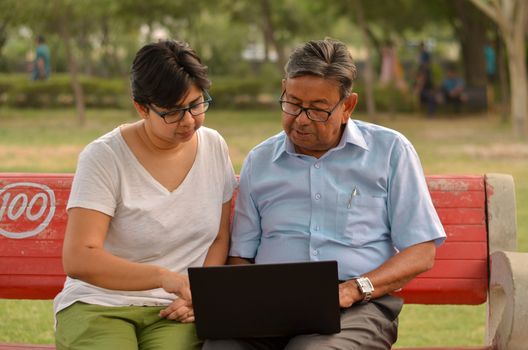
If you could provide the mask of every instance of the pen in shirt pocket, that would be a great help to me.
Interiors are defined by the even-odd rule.
[[[352,191],[350,196],[349,199],[347,207],[348,208],[350,209],[351,208],[353,199],[358,195],[358,190],[356,186],[355,186]]]

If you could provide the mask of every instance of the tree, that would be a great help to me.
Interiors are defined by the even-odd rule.
[[[450,18],[454,32],[460,43],[464,68],[465,79],[468,86],[481,87],[486,86],[486,75],[484,49],[487,39],[486,34],[492,27],[489,19],[473,5],[469,2],[454,0],[449,0],[447,3],[454,14]]]
[[[511,89],[510,102],[513,132],[518,137],[526,137],[527,131],[527,123],[526,123],[528,108],[527,106],[528,96],[526,58],[526,37],[528,10],[528,2],[525,0],[495,0],[491,1],[483,0],[470,0],[472,3],[496,23],[498,27],[505,44],[508,55],[508,64]]]
[[[371,47],[373,46],[369,37],[369,31],[364,15],[363,6],[359,0],[353,0],[353,4],[356,14],[356,19],[359,26],[363,34],[364,42],[367,48],[367,56],[365,60],[365,72],[364,76],[365,88],[366,101],[367,113],[371,118],[375,118],[376,110],[374,95],[374,84],[375,76],[371,59],[372,55],[372,51]]]
[[[295,0],[260,0],[256,4],[245,0],[226,0],[223,4],[225,10],[229,12],[233,21],[245,23],[251,27],[256,25],[262,37],[252,41],[259,44],[263,42],[265,49],[265,55],[268,59],[268,48],[273,50],[278,55],[275,63],[277,70],[281,76],[284,72],[284,66],[287,60],[287,52],[296,42],[314,38],[314,33],[320,35],[321,28],[325,28],[328,34],[335,18],[328,16],[330,8],[334,8],[329,3]]]
[[[73,4],[68,0],[61,0],[63,1],[56,0],[54,4],[55,4],[54,12],[56,16],[59,34],[63,41],[65,53],[68,63],[72,89],[74,93],[75,103],[78,116],[79,125],[84,125],[85,121],[85,103],[84,92],[81,84],[80,84],[76,58],[73,52],[71,41],[71,27],[70,21],[73,16],[74,19],[73,10],[74,12]]]
[[[0,3],[0,66],[3,65],[3,49],[9,38],[10,34],[13,34],[11,30],[24,23],[30,21],[31,17],[31,11],[28,12],[26,8],[26,3],[16,0],[1,0]]]

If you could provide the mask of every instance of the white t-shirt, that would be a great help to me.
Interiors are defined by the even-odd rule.
[[[230,199],[237,182],[229,156],[226,143],[217,131],[202,126],[197,132],[198,148],[194,164],[180,186],[171,192],[154,179],[139,162],[124,140],[118,127],[91,143],[81,152],[67,208],[80,207],[99,211],[112,217],[105,242],[105,249],[116,256],[135,262],[146,263],[164,267],[176,272],[186,274],[188,267],[202,266],[209,248],[219,230],[222,205]],[[54,300],[55,313],[78,301],[106,306],[147,305],[168,305],[177,297],[170,294],[161,289],[141,291],[124,291],[103,289],[77,279],[67,277],[64,287]]]

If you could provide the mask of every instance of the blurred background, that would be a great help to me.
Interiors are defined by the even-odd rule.
[[[526,86],[526,11],[516,10],[514,4],[520,0],[503,0],[513,4],[511,10],[488,6],[490,11],[507,13],[495,19],[474,4],[489,4],[482,0],[379,0],[375,1],[353,0],[314,1],[304,0],[221,0],[215,1],[153,0],[146,2],[131,0],[24,0],[0,0],[0,103],[4,106],[20,108],[76,107],[80,123],[84,122],[84,108],[130,108],[127,78],[133,56],[143,44],[165,38],[174,38],[190,42],[209,67],[213,82],[212,93],[218,108],[260,108],[275,107],[284,65],[290,51],[301,42],[329,36],[345,42],[349,46],[361,73],[355,87],[362,97],[358,108],[372,116],[378,112],[417,112],[420,106],[416,97],[422,44],[430,60],[431,84],[440,92],[449,67],[454,68],[464,83],[467,94],[465,112],[482,112],[492,108],[508,121],[511,110],[509,68],[514,69],[512,55],[524,57],[524,71],[516,71]],[[33,84],[31,77],[39,35],[44,38],[49,51],[49,78],[39,84]],[[512,43],[514,26],[517,16],[522,35],[520,43]],[[439,113],[446,109],[440,96],[436,96]],[[525,125],[517,125],[519,134],[525,134]],[[498,25],[504,21],[511,25],[506,29]]]
[[[387,126],[405,134],[417,148],[426,174],[481,174],[495,172],[512,174],[516,182],[519,250],[528,252],[528,208],[527,73],[528,1],[522,0],[318,0],[192,0],[46,0],[0,0],[0,172],[74,172],[78,154],[87,143],[121,124],[137,120],[130,98],[128,75],[134,54],[146,43],[168,38],[188,41],[209,68],[213,106],[207,113],[206,126],[217,129],[227,141],[235,171],[239,172],[247,152],[258,143],[281,130],[278,100],[284,64],[293,48],[308,40],[333,37],[347,44],[357,64],[359,73],[354,89],[359,95],[359,106],[352,117]],[[483,344],[485,325],[485,307],[410,306],[403,310],[398,346]],[[0,341],[53,343],[53,319],[50,301],[0,301]]]

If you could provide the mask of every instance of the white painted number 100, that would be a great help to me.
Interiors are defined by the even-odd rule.
[[[42,184],[27,182],[11,183],[0,190],[0,198],[1,202],[0,211],[0,234],[10,238],[24,238],[36,235],[46,228],[54,215],[55,209],[55,196],[53,191],[47,186]],[[7,220],[20,222],[24,225],[3,225]],[[21,187],[28,190],[26,192],[12,193],[11,191],[18,187]],[[18,232],[11,232],[12,227],[22,228],[26,231]],[[37,221],[42,220],[37,226]]]

